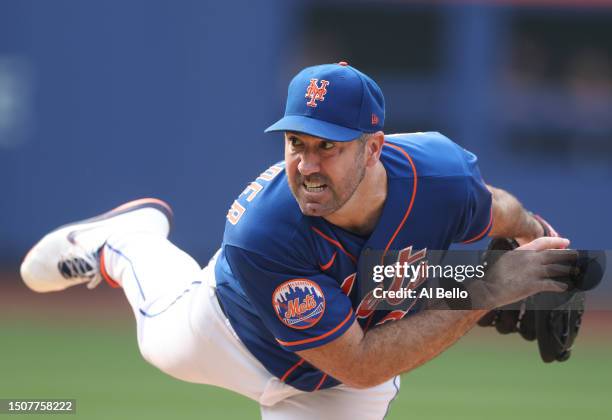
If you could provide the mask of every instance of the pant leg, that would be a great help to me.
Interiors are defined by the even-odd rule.
[[[275,378],[254,357],[239,339],[220,308],[215,294],[214,259],[202,270],[194,259],[163,237],[147,234],[114,234],[103,248],[104,269],[110,278],[121,285],[135,315],[139,349],[147,361],[169,375],[185,381],[213,385],[232,390],[263,404],[272,404],[288,395],[294,395],[298,391]]]
[[[386,415],[390,405],[399,392],[400,377],[398,376],[393,379],[375,387],[364,389],[356,389],[342,385],[333,388],[307,393],[302,393],[285,399],[272,406],[261,406],[262,420],[310,420],[314,419],[327,420],[349,419],[370,420],[382,420]]]
[[[153,314],[169,306],[172,302],[163,301],[181,295],[185,290],[201,284],[200,266],[193,258],[163,237],[158,235],[145,233],[122,233],[112,235],[103,247],[102,272],[121,285],[138,321],[142,316],[154,318]]]
[[[202,285],[201,269],[197,262],[162,236],[144,233],[114,234],[108,240],[102,251],[103,255],[104,270],[109,277],[121,285],[135,315],[139,349],[146,360],[163,371],[180,379],[194,380],[193,372],[189,365],[188,360],[195,344],[195,338],[189,320],[189,309],[195,293]]]

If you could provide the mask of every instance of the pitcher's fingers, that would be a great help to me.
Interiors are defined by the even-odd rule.
[[[557,263],[572,264],[576,264],[579,254],[578,250],[556,249],[540,251],[540,256],[542,264],[553,264]]]
[[[569,245],[570,241],[566,238],[554,237],[540,237],[531,242],[517,248],[519,250],[528,250],[539,251],[549,249],[566,249]]]
[[[563,292],[567,290],[568,286],[567,284],[552,280],[553,279],[544,279],[539,281],[537,286],[539,290],[539,292],[543,292],[547,291],[552,292]]]
[[[579,274],[578,268],[572,265],[560,264],[547,264],[543,266],[545,277],[550,278],[564,277],[568,278]]]

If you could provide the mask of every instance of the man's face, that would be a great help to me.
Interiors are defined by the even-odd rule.
[[[348,142],[335,142],[299,133],[285,132],[285,155],[287,179],[291,190],[302,212],[309,216],[327,216],[341,208],[352,196],[365,175],[366,163],[365,152],[365,142],[357,140]]]

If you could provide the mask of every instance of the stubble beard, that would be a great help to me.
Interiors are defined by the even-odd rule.
[[[351,168],[339,182],[338,187],[334,184],[326,177],[319,174],[312,175],[308,177],[304,177],[298,174],[292,183],[288,177],[288,182],[293,195],[297,202],[302,213],[307,216],[316,216],[323,217],[328,216],[342,208],[352,197],[365,176],[366,170],[366,164],[362,163],[364,150],[362,149],[355,160],[360,165],[356,168]],[[303,194],[302,182],[306,179],[310,181],[316,180],[322,181],[326,184],[331,196],[326,201],[314,203],[307,202]]]

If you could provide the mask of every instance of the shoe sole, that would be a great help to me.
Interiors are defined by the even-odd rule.
[[[159,199],[153,198],[142,198],[125,203],[109,211],[94,217],[63,225],[49,232],[51,234],[63,229],[75,226],[97,222],[105,220],[130,212],[144,208],[154,208],[161,212],[167,218],[169,225],[169,232],[173,226],[173,212],[170,206],[165,202]],[[22,261],[26,261],[25,260],[38,243],[36,243],[26,254]],[[69,240],[72,242],[69,234]]]

